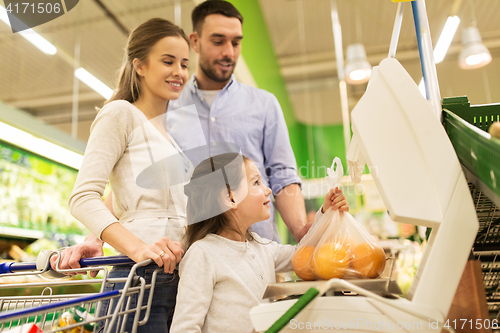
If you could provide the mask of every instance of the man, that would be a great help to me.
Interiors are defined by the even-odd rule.
[[[300,187],[301,181],[297,174],[295,158],[290,144],[288,132],[280,106],[275,96],[266,91],[245,85],[236,80],[233,73],[241,51],[243,16],[229,1],[210,0],[202,3],[195,8],[192,13],[193,32],[190,36],[191,46],[197,54],[196,72],[183,90],[179,99],[170,103],[167,118],[168,130],[185,153],[203,144],[207,144],[213,155],[225,150],[219,147],[222,142],[234,143],[240,147],[242,153],[253,160],[263,176],[264,184],[272,189],[278,210],[291,233],[298,242],[307,231],[305,206]],[[253,226],[252,231],[256,232],[262,237],[280,242],[275,220],[274,207],[271,206],[271,218]],[[191,124],[200,121],[204,136],[190,129]],[[193,104],[197,107],[184,112],[169,111]],[[188,154],[195,166],[204,158]]]

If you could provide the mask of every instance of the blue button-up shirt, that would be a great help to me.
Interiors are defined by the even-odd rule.
[[[235,143],[241,150],[242,154],[253,160],[262,176],[263,183],[271,188],[274,195],[290,184],[302,184],[297,174],[296,161],[290,144],[289,135],[281,108],[278,101],[274,95],[264,90],[252,87],[238,82],[233,75],[225,87],[217,94],[210,108],[197,86],[194,74],[178,99],[169,103],[169,112],[167,112],[167,129],[185,153],[199,147],[206,147],[209,154],[213,156],[219,153],[229,151],[221,147],[223,142]],[[262,237],[280,242],[275,219],[274,208],[271,204],[271,218],[253,225],[251,229]],[[194,166],[207,158],[207,154],[188,154]]]

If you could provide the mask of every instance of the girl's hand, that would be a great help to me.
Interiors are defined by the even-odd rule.
[[[321,212],[324,213],[331,207],[334,207],[331,209],[335,210],[338,209],[339,211],[344,212],[349,211],[349,207],[346,199],[342,192],[342,190],[337,187],[335,189],[331,189],[325,196],[325,199],[323,204],[321,208]]]
[[[181,259],[181,258],[184,253],[181,242],[175,242],[165,236],[154,243],[140,246],[131,254],[130,258],[136,262],[140,262],[151,258],[159,267],[163,267],[165,272],[172,274],[177,264]]]

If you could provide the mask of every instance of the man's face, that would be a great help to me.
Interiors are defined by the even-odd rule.
[[[199,55],[199,65],[204,74],[210,79],[216,82],[225,82],[229,80],[232,74],[241,51],[242,29],[241,22],[236,18],[231,18],[218,14],[213,14],[206,17],[202,27],[201,36],[197,36],[196,40],[197,47],[193,47]]]

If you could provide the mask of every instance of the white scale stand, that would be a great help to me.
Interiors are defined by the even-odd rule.
[[[383,293],[373,291],[379,289],[381,281],[375,280],[356,284],[340,279],[333,279],[324,283],[321,289],[353,291],[358,296],[328,296],[318,297],[305,307],[282,332],[440,332],[449,310],[478,230],[478,221],[469,190],[458,159],[446,133],[430,103],[423,97],[414,81],[397,60],[387,57],[374,69],[366,91],[352,112],[353,137],[347,155],[352,179],[359,182],[364,165],[368,165],[392,221],[433,228],[431,235],[407,298],[387,297],[398,286],[392,286]],[[264,332],[298,300],[294,299],[262,304],[252,309],[250,315],[256,332]],[[321,282],[296,282],[270,285],[264,296],[276,294],[294,294],[299,290]],[[315,322],[316,328],[310,329]]]

